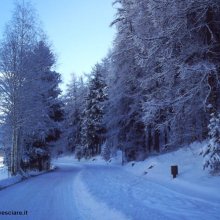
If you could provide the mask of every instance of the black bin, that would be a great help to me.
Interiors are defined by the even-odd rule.
[[[173,175],[173,179],[174,177],[175,179],[178,174],[178,166],[176,165],[172,165],[171,168],[171,174]]]

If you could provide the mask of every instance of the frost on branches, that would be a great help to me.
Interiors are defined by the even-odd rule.
[[[203,150],[204,163],[203,168],[209,168],[211,172],[216,172],[220,171],[220,114],[219,114],[216,116],[213,112],[211,115],[210,123],[208,127],[209,129],[209,135],[210,139],[208,144],[207,144]]]

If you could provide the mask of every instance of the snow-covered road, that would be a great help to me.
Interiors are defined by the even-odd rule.
[[[79,215],[76,208],[73,182],[80,170],[81,169],[74,166],[67,166],[63,165],[63,166],[56,170],[56,171],[35,177],[17,184],[1,191],[0,192],[0,207],[1,211],[13,210],[14,211],[19,211],[28,210],[28,216],[0,216],[0,219],[25,219],[48,220],[76,219],[80,219]]]
[[[220,202],[216,199],[196,197],[188,194],[184,194],[177,190],[172,190],[159,184],[137,176],[125,171],[118,166],[96,165],[82,165],[63,163],[58,163],[58,170],[25,181],[0,191],[0,211],[5,211],[10,210],[19,211],[28,210],[28,216],[0,216],[0,219],[31,219],[42,220],[47,219],[56,220],[75,220],[79,219],[92,220],[122,220],[126,219],[141,220],[162,219],[160,220],[171,219],[187,219],[191,220],[199,219],[210,220],[219,219]]]

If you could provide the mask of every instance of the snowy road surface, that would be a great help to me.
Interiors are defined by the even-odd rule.
[[[0,216],[0,219],[15,219],[58,220],[75,220],[79,219],[92,220],[122,220],[126,219],[141,220],[155,220],[159,219],[164,220],[169,219],[180,220],[188,219],[197,220],[195,219],[205,220],[220,219],[220,201],[218,198],[198,197],[189,193],[187,194],[177,190],[174,191],[157,183],[150,181],[145,178],[138,177],[116,166],[94,165],[82,165],[63,163],[59,163],[58,169],[53,172],[36,177],[10,187],[4,190],[0,191],[0,211],[5,211],[9,210],[18,211],[28,210],[28,216]]]

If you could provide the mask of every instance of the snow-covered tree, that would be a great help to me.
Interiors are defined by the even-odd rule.
[[[132,32],[135,48],[134,55],[139,66],[143,69],[144,75],[142,85],[145,92],[145,100],[143,104],[145,124],[149,126],[155,131],[159,130],[159,137],[160,143],[169,146],[173,146],[182,145],[197,140],[203,140],[207,135],[207,112],[204,111],[209,100],[213,102],[213,107],[217,101],[210,97],[216,97],[217,85],[218,78],[214,70],[219,68],[218,55],[219,57],[219,35],[217,34],[219,30],[219,2],[214,0],[210,1],[181,1],[177,0],[165,1],[153,1],[135,0],[133,4],[131,16],[129,17],[132,21],[133,27]]]
[[[55,133],[53,121],[57,118],[54,114],[60,112],[57,108],[59,101],[56,100],[59,93],[58,86],[60,79],[59,74],[52,71],[51,69],[54,63],[54,56],[49,48],[46,44],[37,24],[37,20],[34,14],[34,10],[29,3],[17,4],[11,21],[6,27],[5,35],[1,43],[0,56],[0,84],[2,121],[4,125],[4,144],[6,148],[11,150],[8,157],[10,157],[9,164],[9,168],[12,175],[22,172],[21,162],[23,157],[34,151],[36,155],[41,154],[43,150],[33,149],[33,142],[37,149],[41,143],[49,140]],[[46,158],[49,152],[44,152]]]
[[[49,146],[60,138],[61,130],[60,123],[63,119],[63,105],[58,95],[60,94],[60,90],[58,86],[61,81],[60,78],[60,74],[54,71],[53,67],[55,63],[55,59],[54,55],[52,51],[45,41],[41,40],[36,45],[33,51],[29,56],[29,60],[30,66],[28,70],[32,77],[34,77],[28,84],[29,89],[29,94],[32,94],[28,102],[29,107],[25,108],[29,111],[28,123],[24,129],[26,132],[26,136],[24,136],[26,149],[26,155],[32,157],[33,149],[40,149],[40,153],[44,151],[44,154],[49,156],[50,152]],[[24,111],[24,115],[28,115],[28,112]],[[38,159],[42,156],[40,155],[35,155],[39,158]],[[31,105],[32,107],[31,112],[29,106]]]
[[[205,168],[209,168],[211,172],[219,172],[220,170],[220,114],[216,115],[213,114],[215,113],[212,113],[209,126],[209,142],[204,148],[203,150],[204,164],[203,166],[205,170]]]
[[[114,148],[122,148],[127,147],[143,149],[150,151],[158,151],[179,146],[207,138],[208,132],[207,126],[210,113],[217,112],[219,108],[218,94],[219,90],[219,47],[220,43],[219,28],[219,14],[220,4],[218,0],[204,1],[198,1],[192,0],[188,1],[174,0],[169,1],[139,0],[117,0],[113,2],[117,8],[116,19],[111,23],[117,26],[117,34],[114,43],[110,61],[109,97],[108,105],[110,107],[105,119],[108,129],[107,143]],[[141,125],[138,130],[134,129],[135,122]]]
[[[140,85],[143,74],[142,69],[136,64],[135,54],[136,46],[134,45],[133,32],[133,25],[132,14],[134,5],[134,1],[114,1],[119,6],[116,19],[112,23],[112,25],[116,25],[118,33],[114,42],[114,47],[110,56],[111,65],[109,65],[110,71],[109,69],[110,79],[108,84],[109,90],[109,97],[107,113],[105,119],[108,128],[107,143],[110,148],[114,151],[120,149],[124,152],[123,161],[140,159],[145,157],[146,152],[145,135],[145,126],[142,119],[143,115],[142,107],[143,95],[143,91]]]
[[[102,145],[101,154],[102,158],[107,161],[111,158],[112,154],[111,156],[111,146],[108,145],[107,142]]]
[[[81,141],[82,137],[81,136],[82,128],[83,116],[83,112],[85,108],[85,100],[86,96],[87,88],[82,78],[78,79],[77,79],[75,75],[72,75],[72,79],[70,84],[68,84],[67,90],[66,94],[64,98],[65,102],[65,115],[66,113],[65,122],[65,138],[67,141],[67,151],[70,152],[74,152],[74,150],[77,155],[82,154],[80,153],[81,145]]]
[[[11,148],[11,160],[10,169],[12,174],[16,174],[20,170],[21,150],[22,152],[21,145],[22,127],[24,123],[25,119],[25,115],[23,114],[24,104],[25,99],[23,96],[23,87],[30,78],[27,77],[29,73],[25,70],[28,64],[28,55],[33,48],[38,36],[37,31],[34,15],[32,7],[28,4],[17,4],[11,21],[6,28],[5,34],[3,40],[1,44],[0,59],[1,71],[1,99],[2,97],[1,106],[2,110],[5,116],[4,120],[7,124],[8,134],[13,138],[7,138],[10,140]],[[27,92],[26,95],[30,95]]]
[[[86,104],[84,112],[83,121],[83,125],[81,134],[82,136],[82,147],[86,147],[86,155],[93,156],[101,153],[101,145],[104,143],[105,139],[106,128],[103,120],[105,103],[107,99],[106,86],[102,65],[98,63],[94,68],[92,72],[91,78],[89,82],[88,89],[88,93],[86,97]]]

